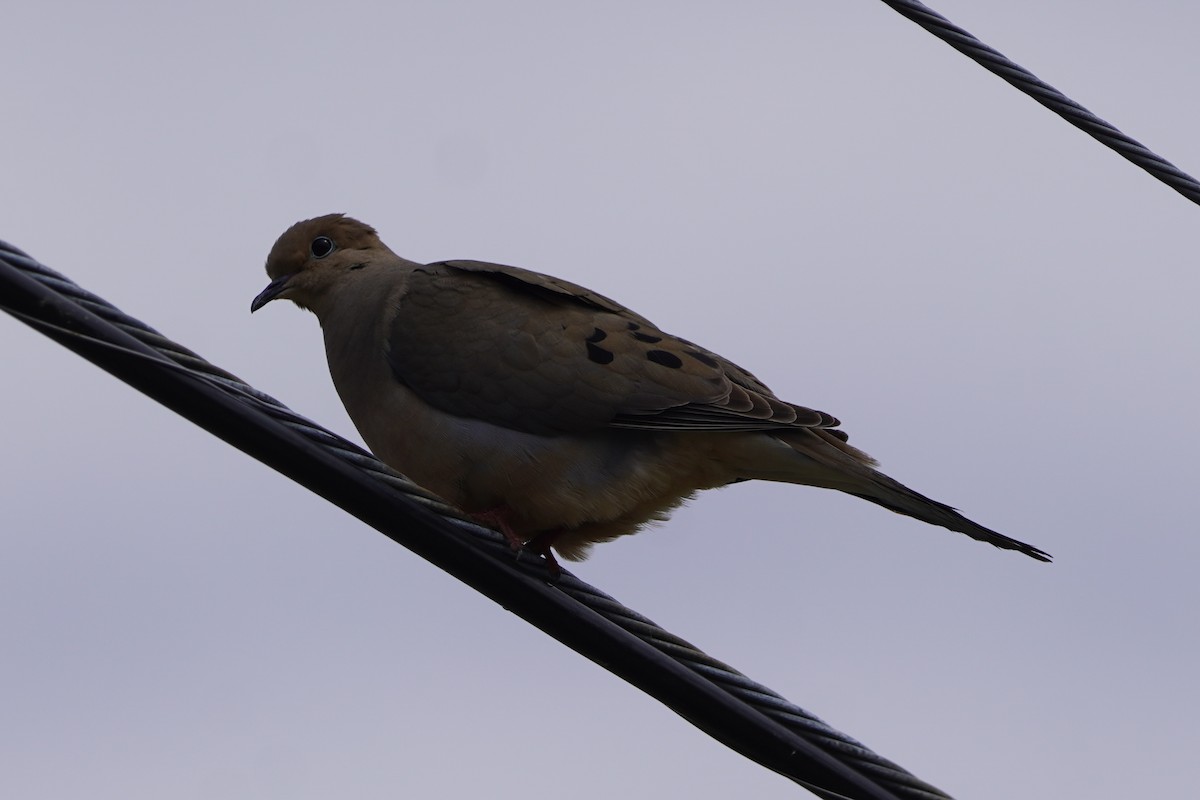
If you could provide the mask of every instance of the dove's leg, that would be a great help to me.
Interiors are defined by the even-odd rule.
[[[478,512],[472,512],[468,515],[476,522],[500,532],[513,550],[518,552],[525,546],[525,538],[519,535],[510,524],[511,511],[504,505]]]
[[[545,560],[551,576],[556,579],[561,576],[561,567],[552,551],[553,544],[566,530],[560,528],[552,530],[540,532],[529,539],[523,547],[528,550],[541,555]]]
[[[519,554],[526,550],[542,556],[545,560],[550,574],[556,578],[561,575],[561,568],[551,550],[553,542],[563,533],[562,529],[544,531],[526,539],[511,526],[512,511],[505,506],[498,506],[484,511],[469,513],[470,517],[477,522],[500,532],[513,550]]]

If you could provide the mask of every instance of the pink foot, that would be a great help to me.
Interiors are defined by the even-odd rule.
[[[506,506],[500,506],[478,512],[473,512],[469,514],[472,519],[480,524],[493,529],[501,533],[514,551],[519,551],[525,546],[525,539],[515,532],[510,523],[511,512]]]
[[[546,561],[548,570],[552,578],[556,579],[561,576],[562,570],[552,551],[552,546],[555,540],[563,533],[563,528],[539,533],[534,536],[525,544],[525,548],[541,555]]]
[[[511,523],[512,511],[505,506],[499,506],[482,511],[469,513],[470,517],[477,522],[500,532],[513,550],[519,554],[524,550],[530,551],[543,557],[551,577],[557,579],[562,571],[551,549],[553,543],[563,530],[544,531],[527,539],[516,532]]]

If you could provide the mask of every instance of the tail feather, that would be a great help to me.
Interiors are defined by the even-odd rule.
[[[964,534],[976,540],[989,543],[999,548],[1017,551],[1039,561],[1050,562],[1051,556],[1040,549],[977,524],[949,506],[927,497],[876,471],[872,471],[873,492],[846,491],[851,494],[886,508],[891,511]]]
[[[1051,562],[1051,556],[1040,549],[977,524],[947,505],[926,497],[873,468],[876,462],[871,457],[825,430],[807,430],[774,435],[803,458],[803,464],[789,475],[775,473],[752,476],[775,480],[784,480],[835,489],[869,501],[897,513],[958,532],[1000,548],[1017,551],[1042,562]]]

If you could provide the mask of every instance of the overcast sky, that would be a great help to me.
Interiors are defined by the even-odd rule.
[[[3,16],[0,236],[324,425],[358,441],[329,381],[316,319],[284,303],[249,316],[270,244],[294,220],[342,210],[373,224],[396,252],[421,261],[468,257],[520,265],[587,285],[754,371],[784,398],[830,412],[896,478],[1056,557],[1048,566],[828,491],[748,483],[703,495],[662,527],[598,548],[576,573],[952,794],[971,799],[1183,797],[1200,782],[1197,472],[1199,433],[1197,208],[877,2],[209,3],[10,3]],[[497,797],[795,797],[804,791],[719,745],[655,702],[361,524],[8,317],[0,316],[4,425],[0,426],[0,796],[18,798]],[[1199,4],[937,0],[937,9],[1179,165],[1200,172]]]

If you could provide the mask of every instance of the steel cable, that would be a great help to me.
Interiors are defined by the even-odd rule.
[[[1122,132],[1032,73],[920,2],[913,0],[882,0],[890,7],[1012,85],[1061,117],[1194,202],[1200,204],[1200,182],[1142,144]]]

